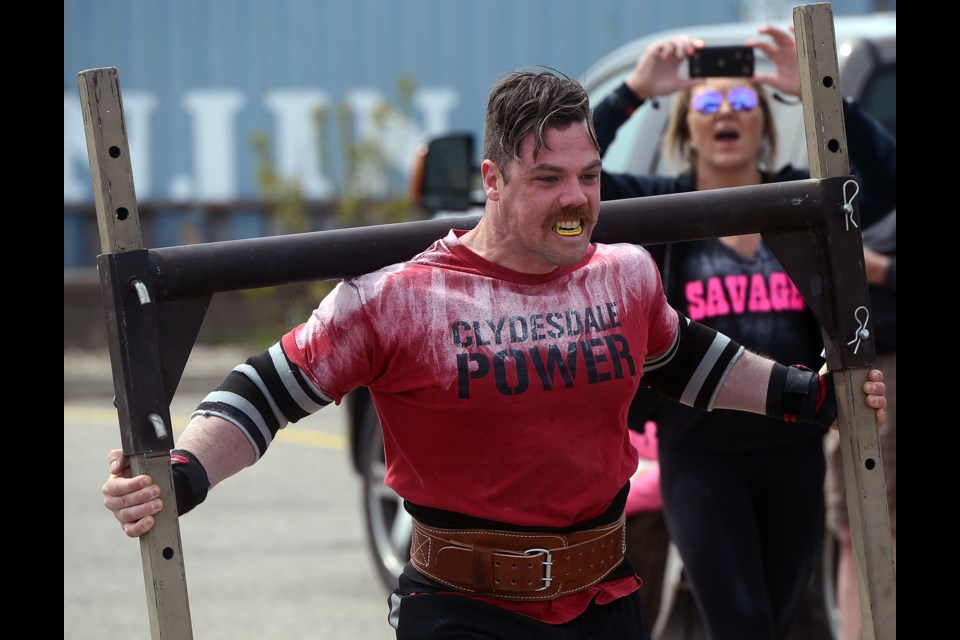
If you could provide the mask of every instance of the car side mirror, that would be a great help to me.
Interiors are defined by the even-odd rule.
[[[446,135],[432,139],[418,150],[411,182],[411,198],[432,215],[440,211],[466,211],[476,204],[473,185],[477,172],[473,164],[474,142],[473,134],[468,133]]]

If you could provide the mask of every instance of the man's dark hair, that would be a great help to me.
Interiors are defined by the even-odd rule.
[[[496,84],[489,95],[484,126],[483,158],[493,161],[500,169],[506,180],[507,170],[511,162],[520,162],[520,144],[530,132],[534,134],[534,159],[538,155],[540,148],[545,145],[544,134],[547,128],[554,127],[562,129],[582,121],[587,122],[591,138],[599,150],[588,95],[580,83],[554,70],[540,71],[514,71]]]

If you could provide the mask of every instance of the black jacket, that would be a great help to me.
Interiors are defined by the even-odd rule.
[[[647,419],[656,419],[661,446],[709,449],[737,449],[775,446],[822,435],[823,431],[813,425],[793,425],[788,429],[766,417],[719,410],[709,413],[685,407],[642,388],[631,407],[629,421],[631,428],[640,429]],[[860,185],[859,206],[861,220],[865,227],[896,207],[896,143],[883,127],[852,101],[844,100],[844,110],[852,172]],[[763,314],[704,318],[700,321],[721,331],[750,348],[767,354],[786,364],[802,363],[819,369],[822,342],[819,326],[809,309],[801,313]],[[710,260],[736,271],[736,259],[724,254],[716,239],[647,246],[659,266],[668,299],[674,307],[686,313],[690,309],[689,274],[706,274],[710,266],[703,261]],[[610,200],[695,191],[695,177],[689,173],[676,176],[617,174],[604,171],[601,176],[601,200]],[[594,122],[603,154],[612,142],[617,130],[641,103],[624,84],[594,108]],[[756,262],[744,261],[742,273],[748,278],[771,273],[770,252],[764,247]],[[787,166],[774,173],[764,174],[764,182],[771,183],[810,178],[809,171]]]

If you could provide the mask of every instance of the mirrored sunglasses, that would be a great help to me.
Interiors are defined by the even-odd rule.
[[[726,98],[732,109],[739,112],[749,112],[757,107],[759,100],[757,92],[749,87],[736,87],[726,91]],[[713,114],[719,111],[725,96],[721,91],[712,90],[696,94],[693,98],[692,103],[693,109],[702,114]]]

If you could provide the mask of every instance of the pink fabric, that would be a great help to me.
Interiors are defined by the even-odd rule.
[[[628,517],[637,513],[662,510],[662,500],[659,481],[660,474],[657,454],[656,423],[649,420],[645,425],[645,434],[633,430],[629,431],[630,442],[638,451],[640,459],[637,470],[631,478],[631,484],[625,508],[625,512]]]

